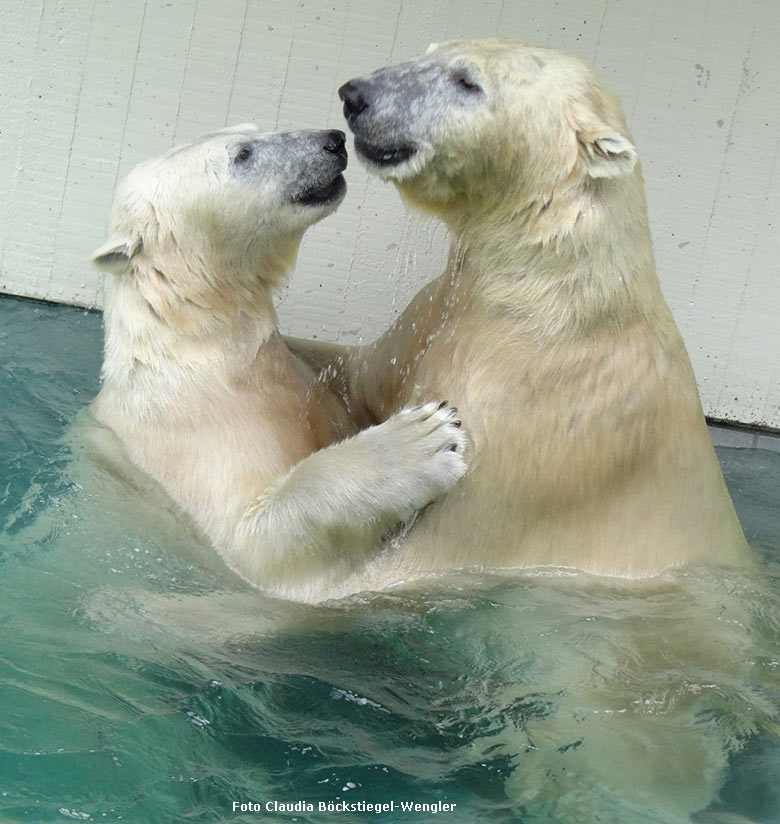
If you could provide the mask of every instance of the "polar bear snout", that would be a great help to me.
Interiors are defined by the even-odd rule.
[[[365,84],[359,80],[350,80],[338,89],[338,94],[343,103],[343,111],[345,119],[351,124],[350,119],[356,116],[366,109],[369,105],[364,92]]]
[[[437,58],[420,59],[378,69],[369,75],[352,79],[340,87],[338,94],[343,103],[343,113],[355,138],[355,148],[360,158],[381,176],[398,181],[418,174],[438,151],[447,148],[442,144],[450,140],[451,124],[471,130],[470,122],[485,109],[486,94],[482,89],[480,71],[463,61],[451,66]]]
[[[290,198],[293,203],[305,206],[325,206],[334,204],[341,200],[346,191],[346,183],[342,173],[348,165],[348,156],[346,148],[346,134],[340,130],[299,132],[304,142],[300,147],[301,156],[299,163],[293,171],[294,183]],[[296,133],[290,133],[292,141],[297,137]]]
[[[323,146],[324,150],[341,158],[344,162],[344,168],[346,168],[347,159],[346,142],[346,137],[345,133],[339,130],[331,130],[328,134],[326,141]]]
[[[392,136],[395,129],[389,130],[386,123],[376,116],[383,108],[381,99],[376,106],[372,101],[377,92],[376,84],[372,84],[369,80],[353,79],[344,84],[338,91],[339,96],[343,102],[343,112],[349,126],[355,136],[355,148],[362,159],[381,167],[390,167],[402,164],[415,155],[417,148],[413,142]],[[381,85],[378,90],[381,98]]]
[[[213,165],[218,170],[226,153],[229,162],[228,175],[245,186],[249,185],[267,193],[274,192],[284,203],[307,206],[336,206],[346,191],[346,184],[341,174],[348,165],[345,132],[335,129],[308,129],[265,134],[247,126],[220,131],[213,143]],[[194,151],[200,146],[208,146],[210,141],[202,141],[186,148]],[[194,167],[190,178],[197,178]],[[219,145],[220,139],[226,142],[224,146]],[[197,153],[192,160],[197,162]]]

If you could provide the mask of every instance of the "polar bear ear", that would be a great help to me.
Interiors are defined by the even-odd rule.
[[[123,235],[115,234],[93,253],[91,260],[92,264],[100,270],[117,274],[122,274],[129,271],[131,258],[140,251],[143,245],[141,236],[130,237]]]
[[[585,159],[587,174],[593,178],[618,178],[629,174],[633,171],[637,161],[637,154],[635,146],[626,138],[618,132],[605,128],[595,133],[579,132],[578,137]]]

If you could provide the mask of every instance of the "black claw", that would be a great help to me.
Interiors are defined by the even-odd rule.
[[[462,425],[462,421],[460,420],[455,420],[452,425],[458,428],[460,428]]]
[[[457,452],[457,444],[453,444],[449,446],[446,451]]]
[[[440,402],[440,403],[437,408],[439,411],[448,405],[448,401],[447,400]]]

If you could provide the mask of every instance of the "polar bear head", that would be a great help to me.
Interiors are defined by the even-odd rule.
[[[507,41],[486,40],[473,42],[457,41],[431,46],[424,56],[346,83],[339,91],[360,158],[378,175],[395,183],[406,199],[447,219],[466,211],[472,215],[481,208],[495,210],[505,200],[514,210],[534,203],[545,204],[556,187],[630,176],[636,167],[636,151],[630,140],[615,96],[608,92],[581,61],[568,54]]]
[[[348,163],[343,132],[313,130],[265,134],[249,123],[220,131],[189,144],[177,147],[134,168],[117,189],[109,223],[108,240],[93,254],[93,264],[139,289],[157,319],[180,322],[190,310],[214,314],[251,299],[254,293],[275,287],[293,264],[304,230],[336,208],[347,190],[342,173]]]

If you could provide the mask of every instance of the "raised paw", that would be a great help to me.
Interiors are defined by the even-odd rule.
[[[468,440],[456,408],[445,402],[436,401],[419,406],[406,408],[393,415],[385,422],[361,434],[361,438],[370,438],[375,448],[381,455],[383,483],[389,505],[399,513],[399,520],[407,517],[416,510],[422,508],[452,488],[467,469],[464,454]]]
[[[418,448],[432,455],[438,452],[449,451],[462,455],[468,440],[462,426],[462,422],[458,417],[458,409],[446,401],[432,402],[422,405],[403,409],[387,422],[395,420],[399,429],[405,432]]]

